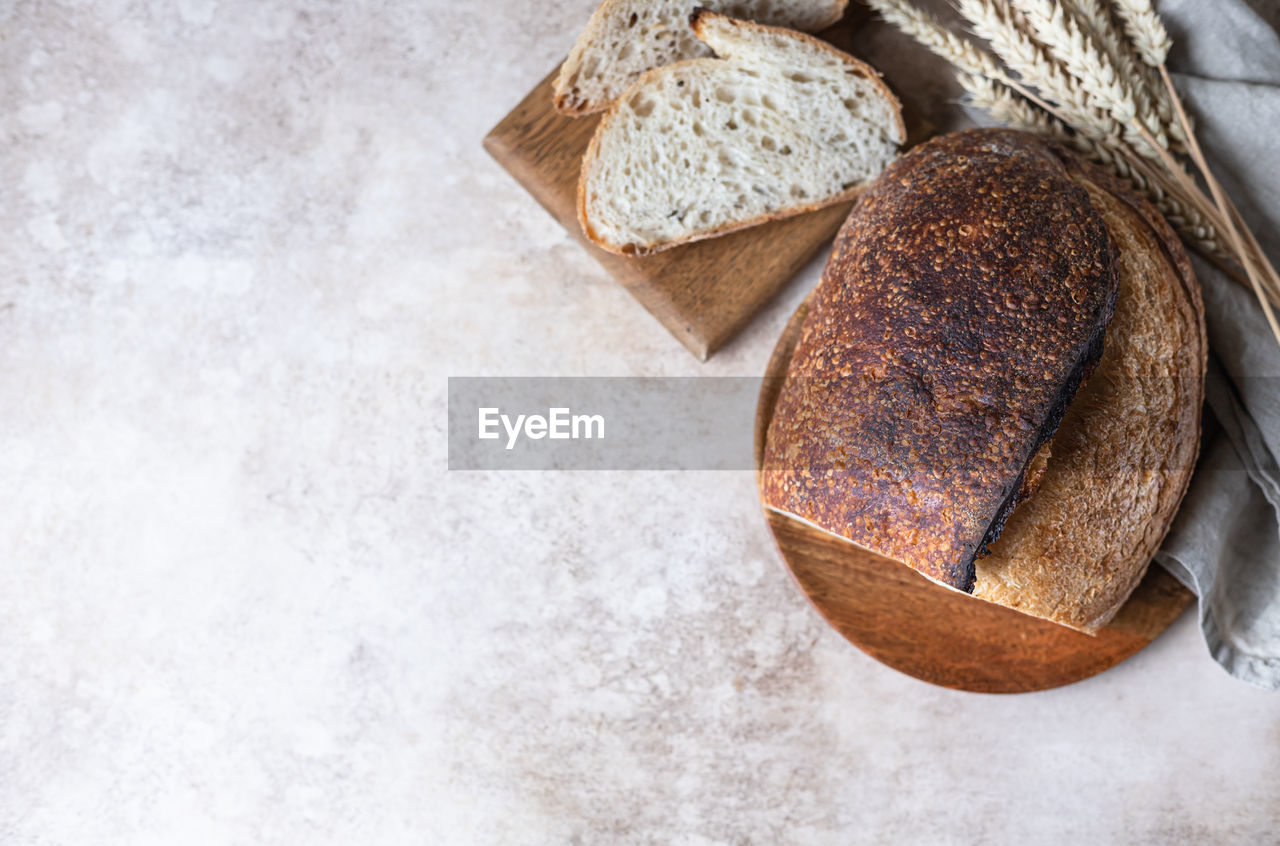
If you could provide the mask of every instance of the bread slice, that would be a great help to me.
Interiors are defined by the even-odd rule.
[[[646,70],[690,58],[710,55],[711,49],[693,37],[687,22],[696,5],[734,17],[812,32],[832,25],[842,17],[848,0],[647,0],[603,0],[563,63],[554,84],[555,108],[567,114],[582,114],[603,109],[616,99]]]
[[[700,11],[692,17],[692,31],[720,57],[690,60],[647,71],[604,116],[585,154],[578,189],[579,217],[587,238],[613,253],[639,255],[853,199],[893,158],[905,137],[899,102],[869,66],[811,36]]]

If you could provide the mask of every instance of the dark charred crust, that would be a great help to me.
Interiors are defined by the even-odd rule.
[[[1036,136],[1008,130],[975,130],[936,138],[896,161],[864,195],[839,235],[803,329],[770,427],[762,482],[765,501],[961,590],[973,591],[976,558],[998,537],[1017,500],[1028,467],[1041,446],[1052,437],[1077,389],[1099,358],[1117,292],[1116,250],[1086,191],[1072,180],[1058,152]]]
[[[1053,438],[1068,407],[1101,358],[1104,349],[1105,323],[1100,325],[1087,354],[1072,374],[1050,412],[1032,455],[1032,460],[1043,444]],[[989,547],[997,541],[1009,516],[1027,497],[1024,493],[1027,467],[1024,468],[985,534],[976,555],[968,561],[968,587],[962,588],[967,592],[972,592],[975,578],[974,560],[989,554]],[[1109,323],[1114,310],[1115,300],[1114,294],[1106,310],[1106,323]]]

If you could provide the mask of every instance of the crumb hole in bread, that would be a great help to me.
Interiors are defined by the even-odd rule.
[[[769,94],[764,94],[761,98],[760,102],[763,107],[772,111],[777,111],[777,107],[775,102]]]
[[[636,116],[642,118],[649,116],[653,111],[655,106],[654,102],[642,96],[635,96],[629,101],[629,105]]]
[[[691,130],[695,136],[702,137],[705,131],[703,125],[699,122],[695,121],[692,125]]]
[[[698,219],[700,223],[705,225],[709,222],[710,218],[710,214],[709,210],[702,210],[698,215]]]
[[[763,136],[760,140],[760,146],[767,151],[773,151],[777,149],[776,143],[772,137],[768,136]]]
[[[813,81],[813,78],[806,74],[799,72],[792,72],[786,75],[788,79],[794,82],[803,84]]]
[[[793,184],[790,188],[790,194],[793,198],[800,199],[804,199],[808,196],[806,191],[801,186]]]
[[[616,54],[616,60],[623,60],[629,57],[633,51],[633,45],[629,42],[624,42],[619,48]]]
[[[736,97],[734,92],[729,89],[722,87],[718,87],[715,92],[716,99],[725,103],[731,103],[735,102]]]
[[[725,123],[725,128],[731,131],[734,131],[738,129],[738,124],[732,119]]]
[[[782,155],[789,155],[792,153],[792,149],[788,145],[784,145],[778,152]]]
[[[630,16],[628,20],[627,27],[632,28],[637,24],[638,20],[638,14],[634,12]]]
[[[757,127],[758,123],[753,112],[746,110],[744,110],[741,114],[742,121],[749,126]]]

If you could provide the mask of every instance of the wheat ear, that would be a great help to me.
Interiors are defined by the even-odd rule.
[[[1116,0],[1117,9],[1124,20],[1126,31],[1144,62],[1158,71],[1187,137],[1188,151],[1208,186],[1218,213],[1218,227],[1226,234],[1238,261],[1244,269],[1274,334],[1280,342],[1280,322],[1272,306],[1272,301],[1280,301],[1280,275],[1259,246],[1255,238],[1210,169],[1195,137],[1189,120],[1170,78],[1165,64],[1171,45],[1167,31],[1148,0]],[[1186,174],[1175,170],[1173,176],[1179,179],[1188,196],[1203,195]]]
[[[1094,39],[1085,35],[1074,18],[1065,13],[1062,5],[1051,0],[1014,0],[1014,5],[1023,13],[1034,29],[1036,38],[1045,44],[1051,54],[1093,99],[1094,105],[1110,113],[1124,128],[1125,139],[1143,154],[1155,152],[1144,150],[1145,138],[1130,126],[1136,117],[1160,146],[1167,149],[1168,141],[1163,126],[1149,100],[1139,98],[1118,72],[1113,62],[1100,51]]]
[[[985,111],[1001,123],[1043,135],[1057,141],[1076,147],[1080,137],[1071,132],[1065,123],[1018,95],[1010,88],[998,82],[982,76],[960,73],[956,77],[966,94],[968,103]]]
[[[1176,119],[1171,102],[1155,70],[1146,64],[1130,49],[1122,31],[1117,27],[1111,15],[1101,4],[1100,0],[1071,0],[1066,6],[1093,38],[1099,47],[1115,66],[1120,79],[1132,80],[1135,90],[1135,97],[1148,102],[1178,151],[1185,152],[1186,137],[1180,124]]]
[[[1049,111],[1096,140],[1115,146],[1122,145],[1125,127],[1108,114],[1093,107],[1089,95],[1050,56],[1028,33],[1025,23],[1004,0],[958,0],[958,9],[972,26],[975,34],[987,41],[998,56],[1025,82],[1034,87],[1055,105],[1041,104]],[[1027,93],[1020,88],[1019,93]]]
[[[1172,44],[1166,29],[1158,16],[1154,11],[1149,0],[1115,0],[1117,11],[1124,22],[1125,30],[1144,62],[1151,67],[1158,68],[1165,63]]]
[[[1009,78],[999,66],[995,58],[966,39],[960,37],[944,26],[933,16],[901,0],[867,0],[869,5],[887,21],[960,70],[970,75],[981,76],[1000,81],[1005,81]]]

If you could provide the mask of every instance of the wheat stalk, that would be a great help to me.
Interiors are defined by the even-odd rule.
[[[1164,25],[1153,9],[1149,0],[1115,0],[1116,8],[1125,25],[1125,30],[1142,60],[1151,67],[1158,68],[1164,64],[1172,45]]]
[[[1172,42],[1149,0],[1113,0],[1114,17],[1101,0],[956,0],[956,6],[978,36],[988,43],[995,56],[957,35],[905,0],[867,0],[887,19],[958,68],[958,79],[970,102],[1004,123],[1045,135],[1111,170],[1152,201],[1190,245],[1254,291],[1279,342],[1280,323],[1272,304],[1280,308],[1280,277],[1209,168],[1165,64]],[[1191,157],[1209,189],[1208,197],[1175,156],[1181,152]],[[1228,261],[1244,269],[1243,277]]]
[[[967,74],[1007,83],[1008,78],[991,55],[966,39],[960,37],[944,26],[933,16],[901,0],[868,0],[868,4],[886,20],[936,54]]]
[[[1032,103],[1001,82],[974,74],[960,73],[956,77],[966,93],[968,102],[1004,124],[1045,136],[1067,146],[1125,179],[1135,190],[1149,199],[1183,237],[1200,251],[1220,262],[1230,256],[1219,247],[1217,230],[1193,207],[1188,207],[1155,181],[1149,179],[1122,154],[1082,134],[1074,132],[1066,123]]]
[[[1209,187],[1214,202],[1220,215],[1221,229],[1226,232],[1237,258],[1241,262],[1275,336],[1280,342],[1280,321],[1272,306],[1272,300],[1280,301],[1280,275],[1266,257],[1252,234],[1244,224],[1242,216],[1227,196],[1209,167],[1193,133],[1189,137],[1189,152]],[[1159,70],[1166,85],[1172,94],[1174,105],[1180,121],[1189,127],[1185,113],[1173,87],[1165,65],[1161,64]],[[1184,188],[1194,195],[1198,189],[1191,180],[1175,168],[1173,175],[1182,179]]]
[[[977,75],[962,73],[957,75],[957,79],[967,95],[969,103],[983,110],[1006,125],[1034,132],[1075,147],[1078,136],[1074,135],[1064,123],[1018,95],[1010,88],[997,81]]]
[[[1062,5],[1050,0],[1015,0],[1016,7],[1021,10],[1033,28],[1037,39],[1045,44],[1051,56],[1056,59],[1090,96],[1097,107],[1110,113],[1124,128],[1126,140],[1142,152],[1143,139],[1131,125],[1135,118],[1151,133],[1157,145],[1167,149],[1168,141],[1163,126],[1149,100],[1136,95],[1132,86],[1122,79],[1111,59],[1098,49],[1096,41],[1082,32],[1075,18],[1067,15]]]
[[[1074,15],[1115,67],[1120,79],[1132,80],[1137,98],[1149,104],[1179,152],[1185,152],[1186,137],[1174,114],[1171,100],[1154,70],[1128,49],[1122,33],[1116,26],[1112,17],[1099,0],[1071,0],[1067,5],[1069,12]]]
[[[1226,233],[1234,250],[1236,258],[1244,268],[1274,335],[1280,340],[1280,322],[1270,301],[1280,304],[1280,274],[1268,259],[1232,201],[1226,194],[1209,167],[1196,139],[1189,119],[1173,85],[1165,63],[1172,45],[1166,29],[1151,7],[1149,0],[1117,0],[1117,8],[1138,54],[1147,65],[1156,68],[1173,105],[1177,118],[1187,137],[1187,149],[1210,190],[1218,215],[1218,228]],[[1204,196],[1184,174],[1174,172],[1174,177],[1183,177],[1183,186],[1192,195]]]
[[[1024,15],[1005,0],[959,0],[957,8],[973,27],[975,34],[987,40],[997,54],[1018,76],[1021,81],[1032,86],[1052,103],[1027,90],[1026,86],[1010,79],[987,76],[1011,88],[1097,145],[1109,147],[1117,151],[1125,148],[1127,138],[1141,138],[1137,132],[1097,105],[1083,85],[1032,36],[1033,27]]]
[[[957,8],[973,27],[975,34],[987,41],[998,56],[1024,81],[1054,103],[1047,110],[1101,142],[1117,145],[1123,142],[1124,126],[1100,109],[1095,108],[1088,93],[1029,35],[1025,22],[1004,0],[959,0]]]

